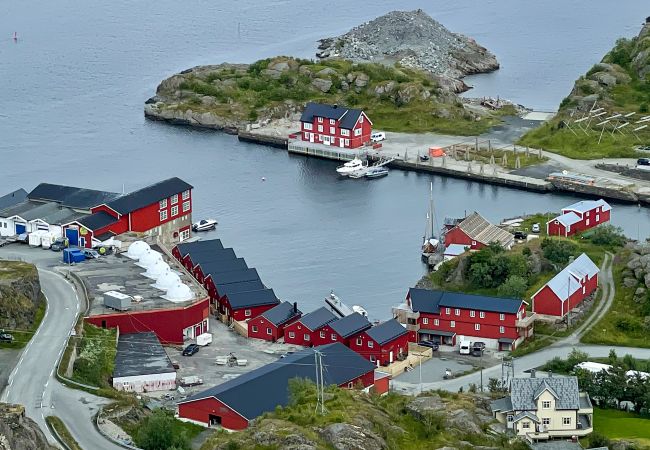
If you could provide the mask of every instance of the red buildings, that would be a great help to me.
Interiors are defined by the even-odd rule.
[[[332,329],[331,324],[338,319],[334,314],[325,307],[320,308],[305,315],[285,328],[285,343],[310,347],[315,346],[338,342],[340,336]]]
[[[391,319],[368,329],[350,340],[350,348],[362,356],[378,366],[386,366],[395,361],[404,359],[408,354],[408,344],[409,338],[407,329],[395,319]]]
[[[248,321],[248,337],[260,339],[274,342],[283,337],[285,327],[301,317],[302,313],[297,307],[296,303],[283,302],[257,316]]]
[[[227,320],[234,319],[232,320],[243,321],[254,318],[281,303],[275,295],[273,289],[259,289],[259,290],[229,293],[220,298],[219,305],[219,310],[221,314],[225,316]]]
[[[371,141],[372,123],[365,113],[360,110],[310,102],[306,106],[301,118],[301,136],[303,141],[328,145],[344,148],[358,148]]]
[[[461,293],[411,288],[407,296],[406,305],[410,310],[406,316],[406,325],[419,335],[418,340],[430,340],[437,341],[444,345],[455,345],[458,340],[481,341],[488,347],[501,350],[512,350],[526,338],[533,335],[533,316],[526,317],[525,303],[521,300],[491,297]]]
[[[587,255],[583,253],[560,272],[532,296],[533,312],[540,314],[563,317],[597,289],[598,282],[599,269],[590,259]]]
[[[283,358],[281,364],[272,363],[244,374],[236,378],[185,399],[179,402],[179,419],[207,426],[220,426],[227,429],[240,430],[245,429],[251,420],[278,407],[286,407],[289,403],[289,381],[296,378],[316,380],[316,364],[313,351],[305,349]],[[322,371],[325,385],[334,385],[345,388],[353,388],[357,386],[369,389],[375,382],[374,365],[340,343],[335,343],[322,347]],[[382,380],[380,393],[386,392],[385,378],[377,377]]]
[[[597,226],[610,220],[611,206],[601,198],[600,200],[586,200],[575,203],[562,209],[562,214],[547,223],[547,234],[551,236],[562,236],[567,237]]]
[[[337,340],[350,348],[350,341],[353,339],[359,334],[367,330],[372,326],[366,317],[356,312],[332,322],[330,327],[333,332],[337,334]]]
[[[445,248],[455,244],[466,246],[473,250],[478,250],[494,242],[498,243],[506,249],[510,249],[514,243],[514,235],[490,223],[479,214],[476,211],[462,220],[448,221],[449,225],[445,224],[444,239]]]

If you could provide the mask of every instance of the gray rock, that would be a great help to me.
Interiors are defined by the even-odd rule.
[[[437,393],[430,396],[418,397],[407,404],[405,408],[408,413],[418,420],[422,420],[425,415],[441,412],[445,410],[445,405],[441,398]]]
[[[639,261],[642,267],[646,269],[650,269],[650,254],[648,254],[641,256],[639,259]]]
[[[376,95],[380,95],[392,93],[395,88],[398,84],[394,81],[388,81],[384,82],[378,83],[374,90]]]
[[[638,287],[635,292],[635,297],[643,297],[646,293],[647,292],[645,288],[641,287]]]
[[[396,99],[397,102],[403,104],[407,104],[409,103],[419,96],[419,87],[414,84],[405,84],[400,86],[397,92]]]
[[[637,267],[639,268],[634,269],[633,273],[634,277],[638,280],[643,280],[645,274],[645,270],[641,267]]]
[[[633,270],[642,266],[639,256],[633,256],[628,262],[626,266],[630,269]]]
[[[388,448],[386,442],[380,437],[372,432],[353,425],[342,423],[336,423],[328,426],[324,429],[320,431],[321,436],[336,450],[383,450]]]
[[[282,74],[282,71],[273,69],[265,69],[261,71],[261,75],[267,76],[274,79],[279,79]]]
[[[310,66],[303,65],[301,66],[300,66],[299,70],[298,70],[300,74],[306,75],[311,77],[313,74],[309,67]]]
[[[291,67],[289,63],[285,61],[279,61],[281,62],[276,62],[269,64],[268,69],[273,70],[280,72],[282,72],[287,71],[291,69]]]
[[[459,409],[450,412],[445,417],[445,422],[447,427],[457,429],[467,433],[478,434],[483,433],[478,420],[470,411]]]
[[[506,433],[506,429],[505,424],[504,424],[497,422],[489,425],[488,428],[489,431],[495,434],[504,434]]]
[[[321,78],[314,78],[311,83],[312,86],[317,89],[324,93],[329,91],[332,86],[333,82],[329,79]]]
[[[645,275],[644,280],[644,281],[646,288],[650,288],[650,273],[649,273]]]
[[[356,88],[362,88],[368,85],[369,77],[367,74],[363,73],[358,73],[356,77],[355,78],[354,83]]]
[[[320,77],[328,77],[328,76],[333,74],[337,74],[336,70],[333,69],[329,67],[327,67],[317,72],[317,76]]]
[[[633,442],[624,440],[616,440],[611,443],[611,450],[629,450],[636,449],[638,445]]]
[[[444,446],[446,447],[442,447],[435,450],[459,450],[455,447]]]
[[[638,280],[635,278],[624,278],[623,281],[623,285],[626,287],[630,288],[634,287],[638,285]]]
[[[201,99],[201,103],[205,106],[213,106],[216,104],[216,100],[214,97],[208,96],[202,96]]]
[[[591,79],[597,81],[598,83],[607,87],[614,87],[617,83],[617,78],[609,73],[599,72],[591,75]]]

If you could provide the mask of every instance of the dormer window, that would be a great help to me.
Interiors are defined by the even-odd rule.
[[[542,408],[545,409],[550,409],[551,407],[551,401],[542,401]]]

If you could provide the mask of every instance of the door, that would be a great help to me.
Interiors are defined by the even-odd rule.
[[[330,145],[330,137],[328,136],[323,136],[323,144],[328,145]]]
[[[393,363],[394,359],[394,355],[392,349],[389,354],[389,363]]]
[[[26,232],[26,225],[21,223],[16,223],[15,226],[16,233],[17,235],[22,234]]]
[[[345,148],[345,140],[344,138],[340,138],[339,145],[341,148]]]
[[[313,133],[308,133],[309,135],[309,140],[312,144],[314,142],[314,138],[315,134]]]
[[[68,228],[65,232],[65,236],[68,240],[70,246],[78,246],[79,242],[79,233],[77,229],[72,229]]]
[[[214,415],[210,414],[209,417],[209,425],[210,427],[214,426],[218,426],[221,425],[222,422],[222,418],[219,416]]]
[[[82,238],[79,238],[79,246],[83,248],[87,247],[86,246],[86,241],[84,237],[80,237]]]

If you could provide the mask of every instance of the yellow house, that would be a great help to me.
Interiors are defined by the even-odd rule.
[[[593,431],[593,407],[587,394],[579,391],[577,377],[551,376],[537,379],[533,370],[530,378],[513,378],[510,387],[510,396],[494,401],[491,405],[493,414],[498,421],[505,424],[507,429],[532,442],[556,438],[565,438],[575,436],[585,436]]]

